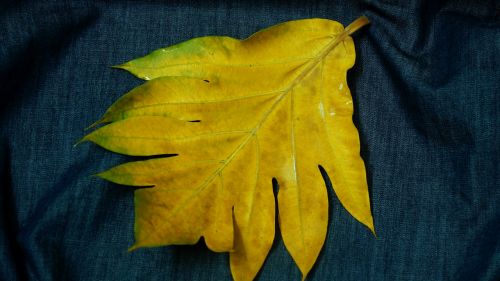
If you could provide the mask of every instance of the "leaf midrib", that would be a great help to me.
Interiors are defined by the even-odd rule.
[[[199,105],[215,103],[226,103],[235,102],[248,99],[255,99],[267,96],[277,96],[282,94],[286,89],[287,88],[283,89],[277,90],[262,93],[239,97],[222,99],[218,100],[215,99],[211,100],[192,101],[182,102],[174,102],[158,103],[146,105],[137,106],[123,109],[119,111],[112,113],[109,118],[113,119],[129,111],[140,110],[150,108],[155,108],[164,106],[181,105]]]

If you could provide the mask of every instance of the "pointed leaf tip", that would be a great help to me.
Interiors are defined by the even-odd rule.
[[[129,63],[125,63],[123,64],[122,64],[110,66],[112,68],[118,69],[122,69],[127,70],[127,66],[128,68],[127,64]]]
[[[373,220],[372,223],[370,227],[368,227],[371,232],[374,236],[376,238],[378,238],[376,232],[375,228],[373,224]]]
[[[76,142],[73,146],[75,148],[82,143],[86,141],[87,141],[87,136],[86,136],[82,138]]]
[[[141,247],[136,244],[135,244],[133,245],[127,249],[127,252],[133,252],[140,248]]]
[[[84,129],[84,131],[87,131],[97,126],[98,125],[103,123],[103,119],[102,118],[98,120],[93,123]]]
[[[102,175],[106,172],[98,172],[100,173],[93,174],[90,176],[99,178],[103,179],[106,179],[104,175]]]
[[[143,75],[140,71],[137,71],[136,66],[131,65],[131,63],[129,62],[123,64],[111,66],[111,68],[120,69],[120,70],[124,70],[135,76],[140,79],[146,80],[150,80],[154,78],[155,77],[151,78],[151,77],[147,75]]]

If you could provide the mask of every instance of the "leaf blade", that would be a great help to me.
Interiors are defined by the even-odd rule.
[[[112,151],[130,155],[148,155],[179,154],[172,159],[152,160],[119,166],[99,175],[107,180],[134,186],[155,186],[136,191],[136,243],[132,248],[184,243],[191,244],[204,236],[208,246],[215,251],[230,251],[231,272],[236,280],[250,280],[254,278],[266,258],[274,238],[274,201],[270,179],[276,178],[280,186],[278,197],[280,227],[285,245],[305,278],[317,259],[326,235],[328,216],[328,198],[318,167],[322,165],[330,174],[335,192],[346,209],[358,220],[373,230],[364,163],[359,154],[359,137],[352,121],[352,98],[345,82],[345,74],[354,62],[354,46],[349,35],[367,21],[362,18],[344,29],[338,22],[319,19],[292,21],[265,29],[244,40],[213,36],[198,38],[158,51],[120,66],[137,76],[150,81],[133,90],[112,105],[97,123],[112,123],[94,131],[84,138]],[[187,221],[182,221],[183,210],[192,215]],[[161,175],[169,166],[172,176]],[[325,87],[331,91],[332,95],[325,93]],[[176,204],[165,204],[167,199]]]

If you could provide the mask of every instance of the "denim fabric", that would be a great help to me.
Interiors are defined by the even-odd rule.
[[[86,143],[74,149],[73,144],[84,135],[83,129],[94,121],[120,96],[142,82],[127,73],[109,67],[149,53],[155,49],[203,35],[223,35],[244,38],[258,30],[287,20],[316,17],[334,19],[346,25],[364,13],[373,23],[354,34],[357,57],[356,65],[347,75],[355,103],[355,123],[360,132],[362,155],[366,162],[374,218],[378,237],[374,237],[344,210],[329,186],[330,213],[328,239],[308,280],[500,280],[500,3],[496,1],[331,1],[195,1],[55,1],[2,1],[0,8],[0,280],[231,280],[227,254],[212,254],[202,242],[194,246],[174,246],[126,252],[133,241],[133,188],[108,183],[90,175],[131,159]],[[300,273],[287,253],[279,235],[257,280],[300,280]]]

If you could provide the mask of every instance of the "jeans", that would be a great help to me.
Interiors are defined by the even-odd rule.
[[[348,73],[348,81],[354,100],[354,121],[360,133],[361,153],[366,165],[377,238],[347,213],[329,187],[329,228],[325,245],[308,280],[500,280],[500,4],[496,1],[320,1],[263,1],[176,0],[172,1],[48,1],[1,1],[0,13],[0,280],[231,280],[227,254],[210,253],[202,241],[195,246],[173,246],[126,251],[133,242],[133,188],[109,183],[92,175],[134,158],[117,155],[90,144],[72,147],[85,133],[83,129],[98,119],[116,99],[142,82],[127,73],[109,67],[147,54],[156,49],[200,36],[221,35],[244,38],[261,29],[288,20],[317,17],[333,19],[346,25],[364,13],[372,23],[353,35],[357,54],[356,64]],[[300,280],[300,273],[285,249],[278,231],[274,245],[256,280]]]

